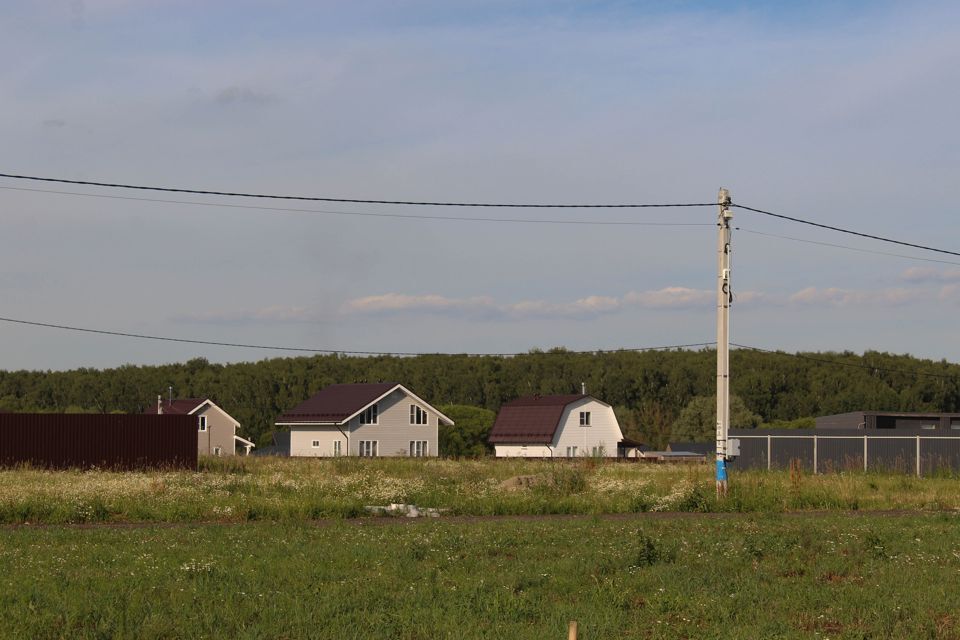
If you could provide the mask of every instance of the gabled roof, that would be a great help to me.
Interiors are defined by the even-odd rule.
[[[206,405],[217,408],[233,422],[236,428],[240,426],[239,422],[208,398],[178,398],[171,401],[161,402],[162,414],[185,415],[193,415]],[[158,409],[156,404],[146,407],[145,414],[158,414]]]
[[[161,404],[163,414],[189,415],[208,400],[207,398],[178,398],[171,401],[163,401]],[[146,407],[145,414],[158,414],[158,409],[156,405]]]
[[[589,398],[595,400],[592,396],[581,394],[571,395],[533,396],[519,398],[502,406],[490,433],[488,440],[491,444],[522,443],[548,444],[553,441],[556,431],[560,425],[565,408],[572,403]]]
[[[326,387],[316,394],[279,417],[275,424],[282,425],[309,424],[329,424],[342,425],[394,391],[400,389],[426,407],[437,413],[442,421],[452,425],[453,421],[438,411],[400,383],[380,383],[336,384]]]

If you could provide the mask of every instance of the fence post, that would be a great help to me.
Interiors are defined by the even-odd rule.
[[[863,456],[864,472],[868,472],[868,462],[867,457],[868,453],[868,439],[867,435],[863,435]]]
[[[813,439],[813,473],[817,475],[818,463],[818,458],[817,460],[818,455],[817,446],[818,440],[816,434],[814,434]]]
[[[772,436],[768,434],[767,437],[767,470],[770,471],[772,467],[771,459],[772,445]]]
[[[916,437],[916,474],[918,478],[921,477],[921,458],[920,454],[921,444],[921,439],[919,433]]]
[[[568,627],[568,640],[577,640],[578,632],[578,625],[577,621],[570,621]]]

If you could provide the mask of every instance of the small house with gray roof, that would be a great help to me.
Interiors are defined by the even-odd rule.
[[[452,420],[400,383],[384,383],[338,384],[329,386],[282,415],[275,422],[276,427],[290,430],[289,455],[304,457],[332,457],[339,456],[384,457],[393,456],[434,457],[439,454],[438,424],[454,425]]]
[[[620,449],[626,444],[637,445],[625,442],[612,406],[588,394],[531,396],[517,399],[502,405],[487,441],[494,446],[496,457],[572,458],[588,456],[597,457],[617,457]]]

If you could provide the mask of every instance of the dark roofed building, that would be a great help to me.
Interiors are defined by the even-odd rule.
[[[387,456],[435,456],[439,455],[438,428],[440,423],[453,425],[453,421],[401,384],[391,383],[332,384],[278,417],[276,426],[289,429],[289,455],[315,457],[350,456],[372,457]]]
[[[960,430],[960,413],[864,411],[851,412],[817,417],[815,424],[816,429],[916,429],[939,430]]]
[[[496,457],[535,457],[540,458],[594,456],[603,457],[616,457],[623,438],[618,422],[611,406],[587,394],[523,397],[502,405],[487,441],[494,445]]]
[[[247,455],[255,447],[254,443],[236,434],[241,424],[208,398],[179,398],[166,401],[158,400],[157,406],[149,406],[144,413],[149,414],[182,415],[192,415],[197,417],[197,445],[199,454],[216,456],[235,455],[238,446],[242,447]]]

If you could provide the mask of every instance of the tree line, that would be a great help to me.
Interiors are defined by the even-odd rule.
[[[255,362],[215,364],[199,357],[179,364],[56,371],[0,371],[0,410],[19,412],[142,412],[172,387],[174,397],[209,397],[242,424],[241,434],[261,444],[268,443],[275,417],[332,383],[399,381],[432,404],[465,417],[463,430],[442,435],[465,455],[480,452],[485,428],[502,404],[520,396],[579,393],[584,382],[590,394],[614,406],[625,436],[661,447],[670,439],[697,439],[713,432],[710,409],[715,388],[715,351],[711,349],[640,352],[573,353],[561,348],[509,357],[449,355],[358,357],[339,355],[267,359]],[[812,426],[812,416],[859,410],[922,411],[960,411],[960,365],[880,352],[841,352],[788,354],[735,350],[731,354],[731,391],[735,394],[733,427],[768,426]],[[693,427],[708,419],[706,432]]]

